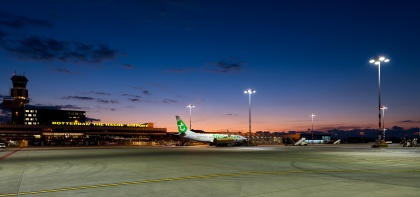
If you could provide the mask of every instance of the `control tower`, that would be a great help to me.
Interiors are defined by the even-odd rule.
[[[15,124],[24,124],[25,119],[24,118],[25,106],[29,103],[28,96],[28,90],[26,89],[26,85],[28,81],[28,79],[24,76],[19,76],[15,74],[14,74],[11,79],[13,84],[13,88],[11,88],[10,93],[10,97],[8,98],[3,99],[3,106],[6,108],[11,108],[12,110],[12,123]]]

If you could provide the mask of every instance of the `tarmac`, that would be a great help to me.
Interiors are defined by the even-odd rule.
[[[194,146],[190,147],[163,146],[137,147],[113,147],[43,148],[10,148],[0,152],[0,196],[123,196],[174,197],[185,196],[189,197],[206,196],[260,197],[285,196],[420,196],[420,148],[391,145],[387,148],[371,148],[371,144],[339,144],[333,145],[284,146],[229,147]]]

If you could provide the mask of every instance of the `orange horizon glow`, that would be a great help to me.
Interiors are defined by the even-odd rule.
[[[217,132],[224,133],[228,130],[231,132],[249,133],[248,123],[247,119],[242,118],[240,119],[227,120],[222,118],[214,118],[211,120],[194,120],[194,117],[192,120],[192,129],[197,130],[202,130],[206,132]],[[264,122],[259,119],[255,118],[256,120],[252,122],[252,133],[259,131],[280,132],[284,132],[286,133],[291,131],[303,133],[309,132],[312,125],[310,120],[299,122],[298,124],[291,122]],[[319,121],[314,121],[314,131],[321,132],[325,132],[332,129],[346,130],[361,129],[376,129],[374,121],[368,122],[362,124],[359,120],[359,124],[345,123],[339,124],[335,122]],[[175,116],[171,118],[160,119],[156,118],[143,121],[138,121],[125,119],[124,121],[102,119],[101,123],[111,123],[134,124],[139,124],[151,122],[154,126],[154,128],[166,128],[168,132],[177,132],[178,130],[176,124]],[[181,117],[186,124],[189,125],[189,116]],[[395,124],[389,123],[390,126]]]

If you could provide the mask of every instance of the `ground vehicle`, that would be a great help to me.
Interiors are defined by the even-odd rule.
[[[5,149],[6,148],[5,143],[0,143],[0,149]]]

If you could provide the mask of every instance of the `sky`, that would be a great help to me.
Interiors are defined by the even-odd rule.
[[[167,128],[168,132],[177,131],[175,115],[180,115],[188,125],[190,114],[188,103],[196,106],[191,110],[192,128],[212,132],[248,132],[249,110],[249,96],[243,91],[250,88],[257,91],[251,97],[252,131],[306,131],[313,125],[315,131],[325,131],[331,129],[378,128],[378,66],[369,63],[370,59],[382,56],[389,58],[391,62],[381,64],[381,103],[389,108],[385,112],[385,127],[399,126],[405,128],[420,127],[420,68],[418,59],[420,52],[420,0],[317,0],[261,0],[257,1],[225,0],[202,1],[198,0],[36,0],[0,0],[0,98],[8,97],[12,84],[10,79],[14,73],[27,76],[30,104],[36,106],[49,106],[65,110],[84,110],[88,119],[105,123],[120,123],[129,124],[151,122],[158,128]],[[8,113],[4,110],[0,110],[2,117]],[[312,123],[312,113],[316,115]]]

